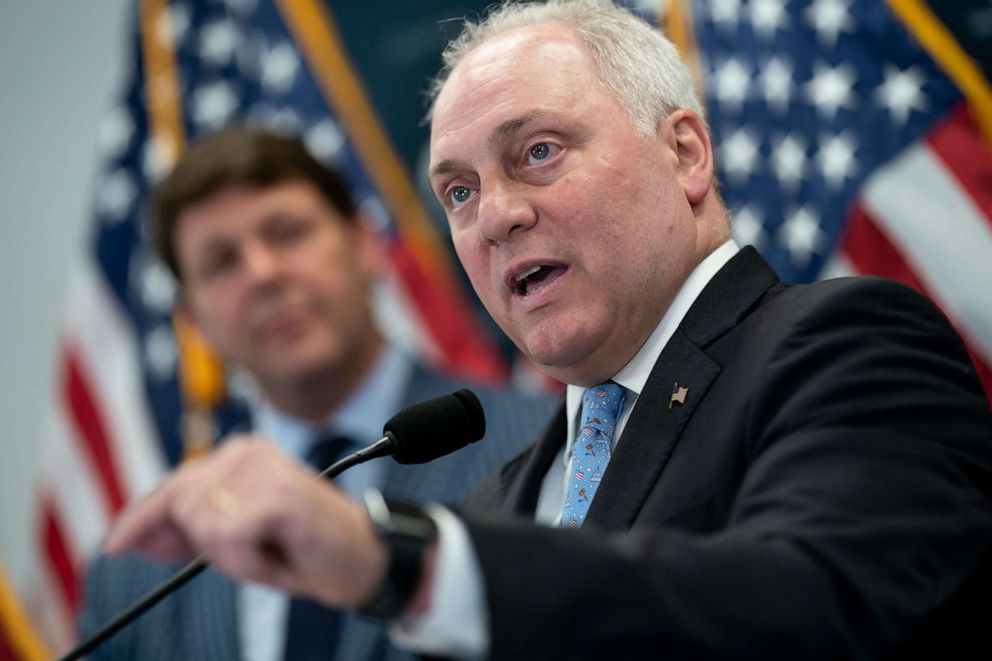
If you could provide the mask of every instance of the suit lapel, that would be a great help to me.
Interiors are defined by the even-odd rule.
[[[656,484],[687,423],[720,371],[720,367],[704,351],[706,346],[737,324],[778,279],[753,248],[747,247],[742,250],[715,275],[701,293],[660,355],[635,406],[588,514],[587,522],[608,530],[628,529]],[[673,401],[673,393],[677,387],[687,388],[683,402]]]
[[[239,661],[241,657],[239,624],[236,608],[237,584],[210,567],[198,577],[183,589],[187,591],[186,600],[186,613],[183,618],[187,628],[188,658],[223,661]]]
[[[435,466],[434,461],[415,467],[401,465],[391,459],[380,459],[385,465],[382,477],[381,489],[387,497],[414,502],[443,501],[447,499],[443,484],[431,478],[430,474]],[[404,408],[420,403],[428,399],[449,393],[455,388],[453,383],[426,369],[418,361],[414,363],[400,407]]]
[[[629,528],[648,495],[655,485],[689,418],[719,372],[719,366],[689,341],[680,331],[676,331],[664,349],[635,405],[616,450],[589,510],[587,522],[609,530],[620,530]],[[675,383],[687,388],[684,404],[672,403],[671,397]]]

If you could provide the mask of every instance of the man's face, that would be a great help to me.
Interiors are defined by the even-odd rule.
[[[375,260],[372,239],[365,231],[343,219],[310,183],[290,180],[262,188],[239,185],[225,188],[184,210],[179,217],[174,236],[179,268],[183,276],[183,303],[209,343],[222,357],[247,369],[270,396],[288,393],[330,373],[349,375],[368,358],[378,342],[367,297]]]
[[[456,67],[437,100],[433,116],[431,147],[431,186],[447,212],[455,248],[483,304],[511,339],[549,374],[568,383],[591,385],[611,377],[633,357],[657,323],[698,260],[696,221],[679,179],[679,150],[668,122],[649,138],[638,135],[621,106],[599,81],[593,60],[570,27],[553,23],[517,29],[496,37],[474,50]]]

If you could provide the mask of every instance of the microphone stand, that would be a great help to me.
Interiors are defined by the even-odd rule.
[[[202,572],[209,564],[202,554],[190,562],[178,572],[148,593],[128,609],[120,614],[64,656],[58,661],[73,661],[90,652],[125,626],[161,601],[166,596],[174,591]],[[319,474],[319,478],[332,479],[348,468],[372,459],[392,454],[398,446],[398,442],[392,432],[386,432],[385,436],[368,446],[335,462]]]

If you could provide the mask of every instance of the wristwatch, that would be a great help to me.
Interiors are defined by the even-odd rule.
[[[391,619],[401,614],[409,603],[419,583],[421,575],[423,555],[427,546],[436,539],[437,531],[433,520],[418,507],[398,502],[387,502],[381,492],[376,489],[368,489],[364,495],[365,506],[377,533],[388,547],[389,563],[385,576],[369,601],[357,609],[358,614],[381,619]]]

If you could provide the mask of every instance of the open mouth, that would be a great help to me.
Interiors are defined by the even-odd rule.
[[[512,277],[510,285],[516,295],[525,296],[535,293],[549,283],[562,275],[566,269],[563,265],[534,265],[518,273]]]

